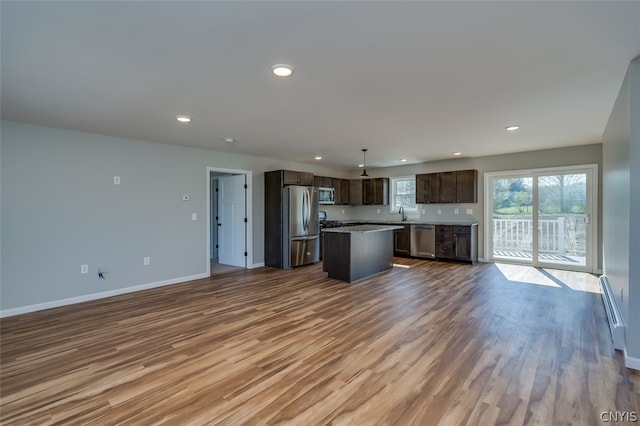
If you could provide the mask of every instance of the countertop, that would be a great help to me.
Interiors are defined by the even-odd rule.
[[[342,223],[348,226],[353,223],[363,223],[375,225],[376,224],[382,224],[405,225],[449,225],[468,226],[478,224],[478,222],[456,222],[434,221],[404,221],[382,220],[341,220]]]
[[[397,229],[402,229],[402,226],[386,225],[367,224],[365,225],[358,225],[336,228],[326,228],[322,230],[322,232],[343,233],[369,233],[374,232],[389,231]]]

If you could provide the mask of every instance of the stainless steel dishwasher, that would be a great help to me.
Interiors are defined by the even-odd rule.
[[[410,242],[410,255],[415,257],[426,258],[435,258],[435,225],[411,225],[410,228],[411,235]]]

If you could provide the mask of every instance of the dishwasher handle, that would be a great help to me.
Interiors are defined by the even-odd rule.
[[[435,226],[433,225],[411,225],[411,230],[418,230],[431,231],[435,231]]]

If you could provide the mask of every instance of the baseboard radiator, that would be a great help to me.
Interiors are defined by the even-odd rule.
[[[599,280],[602,291],[602,297],[608,320],[609,326],[611,332],[614,348],[620,350],[624,349],[624,325],[617,304],[614,299],[607,277],[604,274]]]

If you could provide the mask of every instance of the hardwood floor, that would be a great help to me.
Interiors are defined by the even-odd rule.
[[[292,424],[485,425],[498,424],[585,425],[604,424],[601,412],[640,412],[640,375],[622,367],[621,355],[612,349],[603,307],[594,276],[495,264],[466,265],[395,258],[409,269],[400,267],[351,284],[328,279],[319,265],[284,271],[272,268],[239,271],[205,279],[54,309],[1,319],[0,423],[5,424]]]

